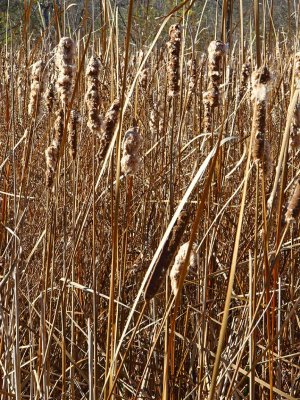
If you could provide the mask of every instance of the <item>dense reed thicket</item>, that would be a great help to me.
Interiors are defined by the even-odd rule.
[[[210,27],[203,27],[202,18],[207,11],[207,2],[186,1],[160,16],[159,23],[151,14],[150,2],[145,20],[137,29],[144,35],[152,22],[151,39],[139,45],[131,40],[138,4],[130,0],[124,20],[113,1],[102,0],[97,14],[94,2],[86,1],[82,13],[82,22],[75,30],[71,29],[74,5],[67,1],[62,8],[54,4],[39,36],[29,23],[34,2],[24,2],[24,16],[20,32],[8,26],[0,55],[0,399],[199,399],[300,399],[300,279],[300,219],[300,95],[299,2],[289,2],[289,16],[285,31],[278,28],[268,1],[245,6],[241,0],[237,14],[231,11],[232,1],[217,2]]]

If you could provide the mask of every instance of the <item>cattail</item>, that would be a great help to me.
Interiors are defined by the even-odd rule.
[[[105,158],[106,154],[112,138],[117,121],[120,108],[120,103],[119,99],[116,99],[112,104],[108,111],[107,112],[103,120],[101,127],[101,138],[99,154],[99,159],[102,160]]]
[[[160,107],[160,102],[159,100],[152,103],[152,101],[151,100],[151,105],[149,117],[149,128],[152,138],[158,137],[160,130],[161,118],[160,111],[161,105]]]
[[[192,101],[192,97],[196,90],[197,76],[197,64],[195,59],[193,57],[192,59],[188,61],[189,79],[188,91],[188,95],[187,110],[190,110],[191,105]]]
[[[178,252],[175,258],[173,266],[171,269],[170,273],[170,277],[171,287],[174,295],[175,297],[177,293],[179,288],[179,283],[180,277],[183,273],[184,262],[186,258],[189,242],[186,242],[180,247]],[[197,247],[195,243],[192,246],[192,247],[189,260],[188,267],[194,267],[197,265],[196,248]]]
[[[51,77],[48,83],[47,88],[45,94],[45,101],[48,112],[51,113],[54,105],[55,99],[55,82],[53,78],[54,77]]]
[[[218,107],[220,102],[219,95],[219,85],[221,81],[221,63],[222,59],[225,55],[226,51],[226,46],[222,41],[216,40],[211,42],[208,48],[208,73],[209,83],[207,93],[208,91],[207,99],[212,107]]]
[[[204,108],[204,128],[206,132],[210,132],[212,123],[212,112],[214,108],[219,106],[220,102],[219,87],[221,80],[221,63],[222,59],[225,55],[226,51],[226,47],[224,43],[218,40],[213,40],[210,44],[208,48],[208,79],[209,81],[207,89],[203,96]]]
[[[53,182],[59,155],[60,147],[62,142],[64,130],[64,112],[62,109],[56,112],[56,119],[54,123],[54,136],[52,141],[49,147],[45,150],[46,162],[46,178],[47,186],[50,187],[52,186]]]
[[[264,146],[265,141],[266,119],[266,107],[267,103],[268,83],[270,82],[271,78],[270,72],[266,66],[264,66],[253,72],[252,77],[252,99],[254,103],[255,109],[252,129],[254,129],[254,138],[252,150],[252,155],[255,162],[263,162],[264,157],[265,153]]]
[[[55,62],[58,73],[58,75],[56,83],[57,91],[60,97],[63,106],[67,105],[70,100],[72,87],[75,68],[74,62],[75,52],[75,45],[72,39],[68,37],[62,37],[58,45],[55,57]]]
[[[300,103],[297,103],[294,109],[292,122],[291,124],[290,143],[290,148],[295,150],[296,149],[300,146]]]
[[[125,175],[134,175],[138,171],[140,163],[139,149],[142,142],[142,138],[140,134],[139,129],[137,126],[132,127],[125,133],[122,146],[123,152],[123,156],[121,160],[121,169]]]
[[[143,70],[142,70],[139,81],[140,85],[144,91],[145,90],[146,90],[148,82],[148,69],[146,68]]]
[[[169,87],[168,93],[169,97],[175,97],[179,92],[180,67],[180,58],[181,36],[181,28],[179,24],[175,24],[170,26],[169,33],[169,40],[167,43],[168,52],[168,56],[169,56],[167,69],[168,79],[168,89]]]
[[[153,270],[152,274],[146,287],[144,297],[146,301],[150,300],[155,296],[159,289],[165,277],[167,270],[171,264],[174,258],[178,248],[188,222],[190,215],[188,211],[182,211],[179,216],[177,221],[164,245],[162,250],[157,260]]]
[[[264,146],[263,165],[262,163],[263,169],[263,173],[266,178],[270,176],[271,172],[272,171],[273,163],[271,155],[271,146],[269,142],[270,141],[264,140]],[[262,169],[261,171],[260,170],[262,176]]]
[[[92,56],[89,61],[86,73],[87,83],[87,90],[85,98],[88,110],[88,127],[90,128],[91,132],[96,133],[100,131],[101,123],[101,119],[99,114],[100,104],[100,88],[99,75],[101,63],[99,58]]]
[[[204,112],[203,120],[204,124],[204,131],[207,132],[211,132],[212,126],[212,110],[208,97],[208,92],[206,92],[203,94]]]
[[[286,222],[293,222],[296,220],[300,213],[300,179],[298,179],[296,185],[293,195],[290,200],[288,205],[286,215],[285,213],[285,218]]]
[[[69,149],[70,155],[74,161],[75,157],[76,159],[77,147],[77,135],[78,125],[80,121],[80,115],[78,111],[76,110],[72,110],[70,114],[70,116],[68,124],[68,140],[70,147]]]
[[[64,113],[63,109],[59,109],[56,114],[56,118],[54,124],[54,128],[55,132],[54,135],[54,139],[57,143],[59,148],[60,146],[63,138],[64,126]]]
[[[31,82],[29,99],[28,112],[29,116],[34,117],[35,111],[38,116],[40,108],[40,103],[41,95],[44,89],[45,77],[44,68],[45,70],[45,63],[41,60],[32,65],[31,70]]]
[[[248,61],[242,65],[241,78],[240,82],[240,86],[238,96],[238,101],[239,103],[242,99],[246,91],[250,75],[251,75],[251,59],[248,59]]]
[[[59,145],[58,143],[54,138],[50,146],[46,149],[45,153],[46,161],[46,183],[48,187],[51,187],[53,183],[54,179],[55,172],[58,159],[59,149]]]

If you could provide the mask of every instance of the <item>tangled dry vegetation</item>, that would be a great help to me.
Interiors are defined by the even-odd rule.
[[[0,74],[1,253],[0,278],[0,399],[300,399],[300,324],[299,320],[300,286],[299,216],[300,210],[300,55],[296,35],[282,40],[282,35],[272,32],[271,45],[266,52],[266,32],[249,47],[240,42],[224,45],[225,34],[205,47],[189,33],[189,9],[177,8],[162,19],[156,38],[148,47],[137,48],[130,43],[132,0],[129,6],[124,47],[113,10],[106,10],[110,28],[105,35],[87,30],[82,35],[44,34],[34,40],[26,32],[2,46]],[[68,32],[66,25],[60,32]]]

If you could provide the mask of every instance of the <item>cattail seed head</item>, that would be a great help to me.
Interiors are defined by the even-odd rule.
[[[56,118],[54,124],[54,128],[55,132],[54,137],[55,141],[58,143],[58,147],[60,147],[62,141],[64,129],[64,113],[63,109],[59,109],[56,114]]]
[[[44,71],[45,67],[45,63],[41,60],[33,64],[31,68],[31,82],[29,98],[28,113],[30,117],[34,116],[36,110],[36,115],[38,115],[40,110],[40,103],[41,95],[44,89],[45,79],[45,75]]]
[[[101,119],[99,114],[100,112],[100,87],[99,76],[101,63],[99,58],[92,56],[89,61],[87,68],[86,74],[87,82],[87,90],[85,98],[88,110],[88,126],[92,132],[96,132],[96,133],[100,131],[101,123]]]
[[[251,73],[251,60],[250,58],[247,62],[242,65],[241,78],[239,91],[238,96],[238,101],[241,101],[246,91],[249,80]]]
[[[76,110],[72,110],[70,114],[70,116],[68,124],[68,141],[70,146],[69,151],[70,155],[74,161],[75,157],[76,159],[77,147],[77,137],[78,125],[80,122],[80,115],[78,111]]]
[[[263,66],[258,69],[252,73],[251,82],[252,80],[252,100],[254,101],[261,102],[266,100],[267,98],[267,94],[269,90],[269,84],[271,80],[271,75],[269,69],[265,66]]]
[[[226,51],[226,46],[222,41],[218,40],[213,40],[215,41],[211,41],[208,47],[208,61],[210,65],[216,65],[218,71],[220,69],[220,65],[219,64],[223,56],[225,55]]]
[[[167,68],[168,80],[168,85],[169,89],[168,93],[169,97],[175,97],[179,92],[180,67],[180,58],[181,36],[181,28],[179,24],[175,24],[170,26],[169,33],[169,41],[167,42],[168,54],[168,64]]]
[[[102,160],[104,159],[106,154],[113,135],[114,131],[118,118],[120,107],[120,103],[119,99],[114,100],[114,101],[109,109],[105,115],[101,127],[101,137],[99,155],[99,159]]]
[[[140,157],[139,152],[142,141],[142,138],[140,134],[139,129],[137,126],[132,127],[125,133],[122,146],[123,152],[123,156],[121,160],[121,166],[122,170],[125,175],[134,175],[138,171],[140,163]]]
[[[71,38],[67,37],[62,37],[58,45],[55,56],[55,64],[58,72],[58,76],[56,82],[57,91],[60,97],[63,106],[69,103],[71,95],[74,74],[75,68],[74,62],[75,54],[75,44]]]
[[[134,154],[138,152],[142,141],[142,139],[140,135],[139,128],[135,126],[131,128],[125,133],[123,143],[123,151],[128,154]]]
[[[179,288],[179,283],[180,277],[183,273],[184,262],[185,262],[186,257],[189,244],[189,242],[186,242],[180,247],[178,252],[175,258],[173,266],[170,271],[170,275],[169,273],[170,278],[171,286],[174,296],[176,296]],[[188,267],[191,266],[193,267],[197,265],[196,248],[197,247],[195,243],[192,246],[192,247],[188,264]]]
[[[212,110],[220,105],[219,85],[221,81],[221,62],[226,53],[226,45],[222,41],[216,40],[211,42],[208,48],[208,79],[209,81],[208,85],[207,90],[203,95],[204,109],[204,129],[207,133],[211,131],[212,119]]]
[[[46,162],[46,181],[47,187],[51,187],[53,184],[56,167],[58,159],[59,150],[59,146],[58,142],[54,139],[48,148],[47,148],[45,152]]]
[[[264,142],[265,144],[264,136],[262,132],[257,132],[256,137],[255,135],[252,151],[253,160],[256,162],[258,162],[263,159],[264,153]]]
[[[122,172],[126,175],[132,175],[136,174],[140,166],[140,158],[138,155],[134,154],[124,154],[121,160],[121,168]]]
[[[47,88],[45,94],[45,101],[48,112],[51,113],[54,105],[55,99],[55,82],[52,80],[51,79],[48,83]]]
[[[285,215],[285,218],[286,222],[295,222],[298,217],[300,213],[300,179],[298,179],[294,191],[293,195],[290,200],[288,204],[287,211]]]
[[[290,140],[290,148],[294,150],[296,150],[300,145],[300,103],[297,103],[294,109],[292,121],[291,125]]]
[[[272,172],[273,162],[271,155],[271,146],[269,142],[270,141],[264,140],[264,145],[263,164],[263,173],[266,179],[267,178],[268,178]]]
[[[164,245],[162,250],[157,260],[150,278],[145,290],[144,298],[147,301],[151,300],[157,293],[166,275],[167,270],[171,264],[174,258],[180,243],[182,237],[189,220],[190,215],[188,211],[182,211],[179,216],[177,221]]]
[[[254,103],[254,113],[253,124],[252,128],[254,131],[254,138],[252,148],[252,155],[255,162],[264,162],[265,154],[266,154],[265,147],[266,116],[267,97],[268,89],[269,91],[268,85],[271,79],[271,74],[266,66],[263,66],[257,70],[253,72],[252,77],[252,85],[253,89],[252,94],[252,99]]]

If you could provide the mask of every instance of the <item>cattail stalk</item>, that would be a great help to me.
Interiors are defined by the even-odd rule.
[[[193,58],[188,61],[189,78],[188,93],[187,111],[188,110],[190,110],[192,101],[192,98],[195,93],[196,89],[197,79],[197,65],[196,60],[197,59]]]

